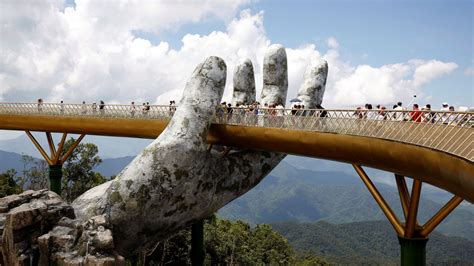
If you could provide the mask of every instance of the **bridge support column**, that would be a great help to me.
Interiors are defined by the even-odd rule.
[[[428,239],[428,235],[464,200],[460,197],[455,195],[430,219],[422,226],[418,225],[417,218],[422,185],[421,180],[413,179],[412,189],[409,193],[404,177],[395,173],[396,181],[402,207],[405,223],[401,223],[377,189],[360,165],[353,164],[354,168],[392,225],[398,235],[401,251],[401,265],[426,265],[426,246]]]
[[[191,247],[191,262],[193,266],[202,266],[204,263],[205,254],[204,247],[204,220],[199,220],[192,225]]]
[[[47,154],[43,148],[32,134],[28,131],[25,131],[27,135],[36,147],[43,157],[49,166],[49,180],[50,190],[61,196],[61,190],[62,168],[63,163],[69,158],[73,151],[85,136],[84,134],[81,134],[79,138],[67,149],[69,150],[63,150],[67,135],[67,133],[64,133],[58,146],[56,150],[56,148],[52,137],[51,132],[46,132],[47,139],[50,150],[50,155]]]
[[[428,238],[407,238],[398,236],[398,239],[400,244],[401,252],[401,265],[406,266],[413,265],[422,266],[426,265],[426,245],[428,241]]]
[[[50,165],[49,168],[49,178],[50,190],[58,194],[59,195],[61,195],[61,189],[62,169],[62,165]]]

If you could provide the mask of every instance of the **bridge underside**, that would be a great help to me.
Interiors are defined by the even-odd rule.
[[[448,191],[474,203],[474,164],[465,159],[439,151],[415,145],[388,140],[358,136],[289,129],[225,125],[213,124],[208,135],[208,143],[242,148],[257,149],[325,159],[367,166],[418,179]],[[164,130],[168,122],[164,120],[131,119],[88,117],[67,117],[15,115],[0,115],[2,129],[68,133],[95,135],[146,138],[154,139]]]

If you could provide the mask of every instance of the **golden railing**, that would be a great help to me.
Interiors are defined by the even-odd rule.
[[[249,107],[243,108],[226,108],[218,106],[213,123],[222,124],[256,127],[279,128],[351,135],[391,140],[420,146],[444,152],[461,157],[470,161],[474,162],[474,112],[418,111],[376,110],[313,110],[266,108]],[[73,104],[0,103],[0,114],[7,115],[37,115],[60,116],[81,116],[136,119],[151,119],[170,120],[177,106],[143,105],[111,105]]]

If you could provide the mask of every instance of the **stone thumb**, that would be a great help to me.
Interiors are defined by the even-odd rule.
[[[226,79],[226,64],[222,58],[211,56],[196,67],[184,90],[183,95],[173,116],[167,127],[156,141],[165,141],[173,143],[180,142],[189,144],[195,149],[206,149],[206,143],[208,130],[216,111],[216,107],[220,103],[224,90]]]

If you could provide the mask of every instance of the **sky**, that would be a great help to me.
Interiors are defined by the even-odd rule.
[[[460,0],[443,1],[437,0],[386,1],[381,0],[270,1],[260,0],[133,1],[115,0],[50,0],[44,1],[0,0],[0,102],[35,102],[39,97],[50,103],[63,100],[67,103],[91,102],[103,100],[107,103],[149,102],[155,104],[166,104],[171,100],[179,100],[183,89],[195,66],[211,55],[222,57],[226,61],[228,73],[224,101],[231,98],[233,69],[240,59],[249,57],[254,65],[258,98],[262,85],[261,71],[265,50],[272,44],[279,43],[285,46],[288,57],[289,86],[287,99],[295,98],[306,68],[312,62],[322,58],[328,62],[329,72],[323,104],[326,108],[352,107],[369,103],[391,106],[396,102],[429,104],[438,109],[443,101],[455,106],[474,106],[474,66],[473,47],[474,1]],[[0,130],[0,138],[9,138],[11,134]]]

